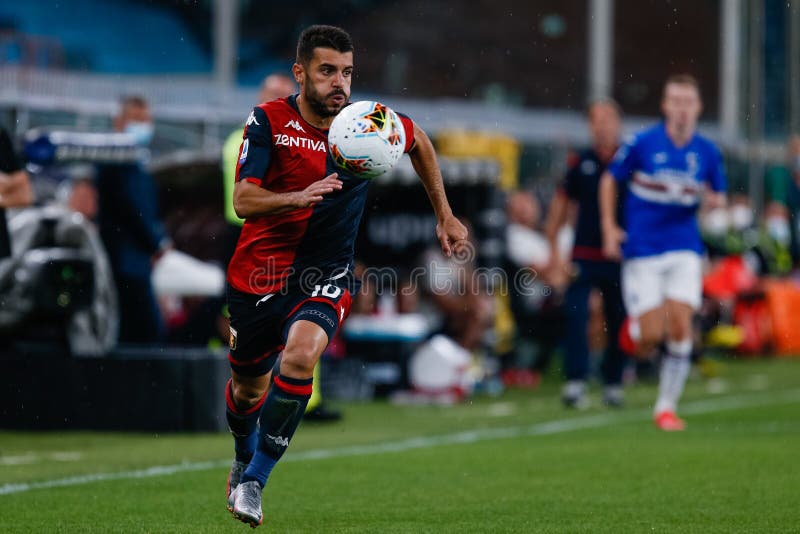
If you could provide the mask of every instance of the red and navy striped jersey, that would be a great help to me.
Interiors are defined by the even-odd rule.
[[[303,119],[297,106],[296,95],[262,104],[254,108],[246,123],[236,171],[236,180],[246,180],[272,192],[279,193],[300,191],[335,171],[343,183],[342,189],[325,195],[322,201],[309,208],[297,209],[290,212],[246,219],[227,273],[228,283],[239,291],[256,294],[274,293],[289,288],[311,289],[322,280],[337,280],[337,285],[352,282],[354,244],[365,205],[370,180],[354,176],[334,165],[328,150],[327,131],[316,128]],[[413,121],[401,115],[406,135],[405,152],[409,151],[414,145]]]

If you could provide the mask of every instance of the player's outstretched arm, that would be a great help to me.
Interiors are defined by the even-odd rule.
[[[302,191],[281,193],[272,192],[246,180],[241,180],[235,185],[233,202],[235,211],[238,216],[245,219],[255,217],[285,213],[297,209],[307,208],[322,200],[325,195],[342,188],[342,183],[338,178],[338,174],[334,173],[323,179],[313,183]]]
[[[617,260],[621,258],[621,244],[625,238],[625,233],[619,226],[616,216],[617,194],[617,186],[614,177],[607,171],[602,174],[599,189],[599,196],[598,200],[599,204],[601,220],[601,225],[603,237],[603,249],[604,253],[607,258]]]
[[[441,174],[432,142],[422,129],[414,122],[414,146],[409,153],[413,167],[423,183],[437,219],[436,231],[443,253],[449,257],[458,243],[467,239],[468,235],[467,229],[453,214],[447,199]]]

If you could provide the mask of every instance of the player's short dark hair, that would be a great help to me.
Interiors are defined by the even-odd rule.
[[[701,93],[699,81],[693,75],[685,73],[671,74],[665,81],[663,86],[662,97],[665,95],[667,86],[671,84],[686,85],[694,87],[699,96]]]
[[[137,107],[139,108],[148,107],[148,103],[145,97],[141,95],[123,95],[120,99],[120,108],[124,109],[131,107]]]
[[[315,48],[329,48],[342,53],[353,51],[354,47],[350,35],[344,30],[338,27],[327,25],[314,25],[305,29],[301,34],[298,41],[297,50],[296,62],[306,66],[313,56]]]
[[[623,113],[621,107],[617,101],[610,97],[599,97],[601,98],[596,98],[589,101],[586,108],[586,113],[587,117],[591,115],[591,111],[595,106],[602,105],[608,106],[615,110],[617,114],[621,117]]]

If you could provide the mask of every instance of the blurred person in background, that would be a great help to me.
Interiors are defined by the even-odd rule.
[[[62,180],[57,189],[55,195],[57,201],[72,211],[79,213],[89,222],[95,223],[98,212],[98,202],[97,189],[95,185],[95,166],[88,164],[76,164],[65,167],[66,179]]]
[[[223,146],[222,153],[222,161],[224,192],[224,208],[225,218],[228,225],[228,232],[223,244],[223,263],[226,267],[234,252],[244,220],[236,215],[233,203],[233,193],[235,182],[235,172],[242,140],[243,128],[237,128],[229,134]],[[276,99],[288,97],[297,91],[297,86],[294,80],[287,75],[278,73],[267,76],[263,81],[257,99],[257,103],[265,103]]]
[[[11,240],[8,227],[7,214],[7,209],[27,206],[33,203],[34,197],[29,175],[24,169],[22,162],[15,151],[13,143],[9,134],[4,128],[0,127],[0,263],[11,257],[12,251]],[[0,295],[0,307],[4,307],[6,295]],[[0,347],[4,346],[7,339],[0,338]]]
[[[695,214],[703,201],[712,208],[726,205],[726,179],[720,150],[695,130],[702,108],[699,85],[696,79],[688,75],[669,76],[664,85],[661,106],[664,122],[641,132],[621,147],[601,178],[599,197],[605,256],[611,258],[623,258],[621,277],[624,301],[628,317],[620,330],[620,348],[643,357],[650,357],[664,341],[665,350],[662,355],[658,397],[653,411],[655,425],[663,431],[677,431],[685,429],[685,422],[676,415],[677,406],[690,370],[693,347],[693,316],[702,303],[702,254],[704,250]],[[628,186],[624,198],[624,231],[617,216],[618,186]]]
[[[767,200],[783,204],[787,208],[790,217],[791,245],[791,251],[794,264],[800,260],[800,135],[795,134],[788,139],[786,150],[786,162],[782,165],[776,165],[768,168],[764,178]]]
[[[602,292],[606,332],[617,333],[625,315],[620,286],[620,266],[618,260],[606,257],[603,251],[598,196],[600,178],[619,147],[621,128],[620,109],[614,100],[599,100],[590,104],[588,111],[588,123],[593,145],[574,156],[550,207],[546,229],[547,238],[550,248],[550,262],[548,272],[564,270],[564,262],[561,258],[557,241],[559,230],[567,223],[569,212],[574,209],[577,213],[574,245],[572,250],[570,271],[573,277],[565,296],[564,306],[567,319],[564,358],[564,368],[567,381],[562,392],[562,401],[566,406],[581,408],[588,405],[587,386],[591,370],[590,352],[587,336],[587,324],[589,320],[589,299],[592,289]],[[626,357],[617,344],[617,335],[608,335],[605,353],[600,368],[604,386],[604,404],[617,408],[623,404],[622,378]],[[621,221],[619,205],[617,218]]]
[[[743,254],[755,246],[759,238],[752,204],[749,196],[739,193],[734,193],[730,195],[728,207],[718,206],[712,208],[707,206],[700,209],[699,216],[699,225],[703,241],[706,246],[709,257],[713,264],[718,258]]]
[[[33,201],[33,190],[31,186],[30,179],[15,151],[11,137],[6,130],[0,127],[0,260],[10,257],[12,251],[7,222],[6,209],[29,206]]]
[[[332,172],[327,146],[328,129],[339,112],[348,104],[353,70],[353,42],[344,29],[317,24],[304,29],[298,41],[296,62],[291,69],[300,88],[299,94],[255,106],[247,119],[238,159],[233,199],[236,213],[245,220],[237,247],[228,266],[228,306],[230,314],[230,353],[231,379],[225,387],[226,418],[234,440],[235,457],[228,477],[226,504],[235,518],[254,527],[263,522],[262,492],[272,471],[290,444],[311,396],[314,367],[347,316],[357,283],[354,277],[354,245],[370,182],[343,170]],[[452,214],[431,140],[410,118],[400,115],[406,135],[404,148],[424,186],[436,217],[436,234],[445,256],[458,252],[467,238],[467,230]],[[295,481],[297,497],[302,491],[302,481]],[[278,141],[290,138],[298,139],[297,145]]]
[[[793,265],[791,251],[792,240],[790,211],[785,205],[779,202],[773,201],[767,204],[764,211],[758,234],[758,238],[753,251],[758,259],[758,263],[756,271],[758,275],[785,276],[791,272]]]
[[[487,290],[475,274],[475,262],[477,247],[470,223],[461,217],[460,220],[469,231],[470,241],[462,247],[461,253],[448,256],[438,247],[430,247],[423,255],[422,264],[426,270],[425,285],[426,293],[443,319],[443,332],[465,350],[472,352],[480,348],[489,329],[493,323],[493,302]]]
[[[224,206],[225,218],[228,225],[228,231],[224,241],[223,262],[226,267],[233,255],[241,230],[244,220],[237,215],[234,208],[233,198],[235,182],[235,175],[243,133],[243,128],[238,128],[229,135],[224,144],[222,157],[224,188]],[[314,372],[314,379],[312,396],[308,403],[304,419],[322,422],[329,422],[341,420],[341,413],[328,407],[323,401],[321,389],[321,364],[317,363]],[[292,78],[284,74],[275,73],[267,76],[263,81],[257,99],[259,104],[290,96],[297,91],[297,84]]]
[[[152,266],[170,246],[158,216],[158,203],[156,186],[152,177],[145,168],[143,161],[135,164],[115,165],[108,164],[99,166],[97,173],[98,227],[111,264],[119,299],[120,317],[120,343],[156,343],[164,340],[165,328],[151,282]],[[136,144],[144,148],[149,146],[153,136],[154,126],[147,101],[141,96],[128,96],[121,99],[120,109],[113,122],[115,131],[127,133]]]
[[[508,225],[506,231],[506,246],[509,281],[515,280],[519,269],[532,269],[537,275],[531,287],[517,287],[515,283],[510,283],[510,306],[516,328],[513,356],[514,361],[506,363],[502,376],[505,384],[509,386],[534,387],[538,385],[564,332],[563,315],[560,303],[560,294],[566,283],[565,269],[553,269],[552,274],[559,277],[549,276],[548,266],[553,258],[548,242],[540,227],[541,212],[539,202],[531,191],[518,190],[511,193],[507,199],[506,210]]]
[[[97,191],[94,185],[93,178],[75,178],[72,183],[67,205],[71,210],[82,214],[88,221],[94,221],[98,212],[98,204]]]

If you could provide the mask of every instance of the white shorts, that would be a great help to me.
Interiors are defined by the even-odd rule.
[[[696,310],[700,308],[702,297],[702,257],[694,251],[672,251],[657,255],[626,260],[622,264],[621,281],[624,304],[629,316],[636,318],[660,306],[667,300],[671,300],[686,303]]]

